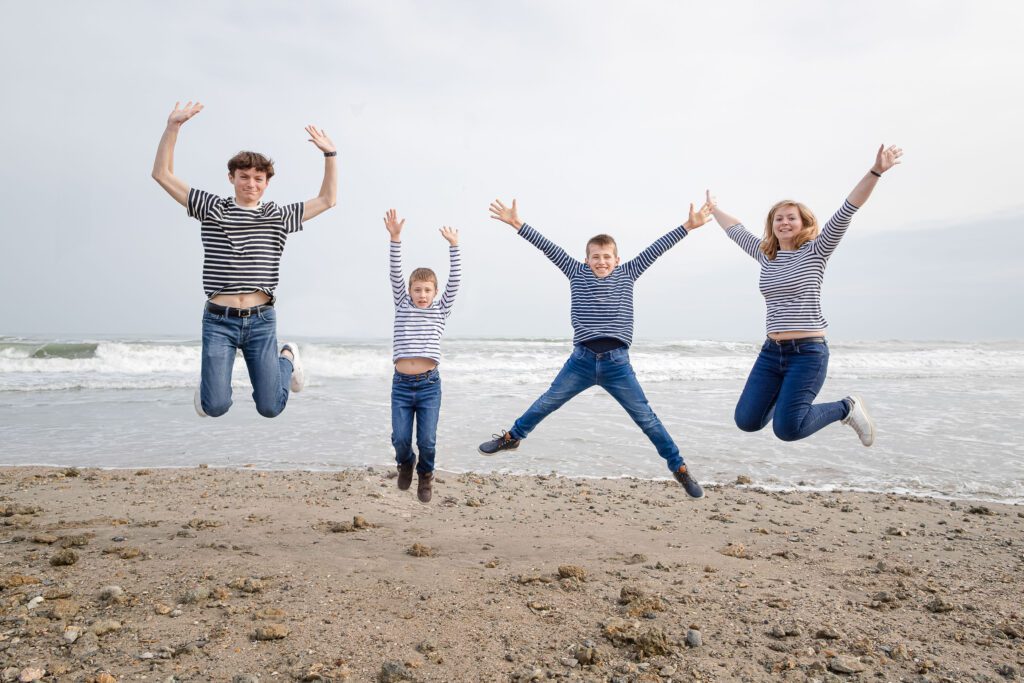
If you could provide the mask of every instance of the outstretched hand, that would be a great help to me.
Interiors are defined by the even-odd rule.
[[[446,226],[443,226],[439,231],[444,239],[453,247],[458,245],[458,238],[459,234],[457,229]]]
[[[887,149],[883,143],[879,148],[876,154],[876,160],[871,170],[876,173],[881,174],[890,169],[897,164],[901,163],[900,158],[903,153],[902,149],[894,145],[890,145]]]
[[[401,233],[405,220],[398,221],[397,212],[393,209],[389,209],[386,213],[384,219],[385,226],[393,242],[399,242]]]
[[[507,207],[501,200],[496,199],[490,206],[491,218],[504,222],[517,230],[521,229],[523,223],[518,219],[516,200],[513,198],[511,207]]]
[[[180,107],[180,102],[176,102],[173,110],[168,117],[167,122],[168,126],[180,126],[187,121],[199,113],[203,109],[203,105],[197,101],[196,102],[188,101],[184,107]]]
[[[305,130],[310,136],[309,140],[319,149],[323,152],[335,152],[336,148],[334,144],[323,129],[319,129],[313,125],[306,125]]]
[[[697,228],[707,223],[711,218],[716,206],[714,198],[710,194],[709,189],[706,193],[706,202],[696,211],[693,203],[690,203],[689,208],[688,218],[683,227],[689,231]]]

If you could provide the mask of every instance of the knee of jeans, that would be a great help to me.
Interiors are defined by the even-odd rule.
[[[216,402],[211,405],[204,401],[202,407],[207,416],[212,417],[219,417],[227,413],[232,404],[230,400]]]
[[[257,404],[257,410],[260,415],[266,418],[274,418],[281,414],[284,409],[284,405],[276,406],[265,406]]]
[[[775,419],[777,420],[773,420],[773,431],[776,437],[783,441],[791,442],[799,439],[798,431],[795,425],[788,421]]]
[[[734,420],[737,427],[744,432],[758,432],[763,426],[749,415],[741,412],[737,410],[734,414]]]
[[[407,438],[403,438],[393,435],[392,436],[391,441],[394,448],[397,450],[405,451],[411,449],[411,440]]]

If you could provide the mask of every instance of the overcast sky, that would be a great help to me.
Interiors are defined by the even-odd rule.
[[[464,283],[448,335],[570,337],[567,285],[562,274],[508,227],[487,217],[490,200],[518,198],[521,218],[579,257],[590,235],[609,231],[626,259],[685,219],[687,205],[712,187],[722,207],[759,233],[770,204],[787,196],[805,202],[825,221],[871,164],[880,142],[904,147],[906,162],[885,176],[834,256],[826,277],[824,310],[840,339],[1024,338],[1024,240],[1024,175],[1023,4],[1006,2],[618,2],[610,1],[466,2],[88,2],[5,3],[0,35],[3,229],[1,283],[5,296],[0,334],[199,336],[202,291],[199,227],[149,176],[156,145],[175,100],[200,99],[207,108],[181,130],[175,172],[190,185],[229,196],[225,161],[241,148],[262,151],[275,159],[277,171],[265,198],[283,203],[313,198],[322,180],[322,158],[302,130],[310,122],[324,127],[338,145],[342,172],[338,205],[288,240],[278,292],[281,336],[388,337],[392,318],[383,213],[393,206],[406,220],[405,264],[448,271],[441,224],[460,228],[464,253]],[[764,333],[756,264],[712,224],[692,234],[645,274],[636,287],[637,338],[755,339]]]

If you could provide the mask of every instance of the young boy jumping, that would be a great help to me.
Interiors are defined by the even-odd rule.
[[[461,265],[457,229],[442,227],[439,232],[449,244],[449,275],[444,292],[437,303],[438,282],[435,273],[427,268],[417,268],[411,273],[407,291],[402,268],[400,235],[405,221],[398,219],[395,209],[390,209],[383,220],[390,237],[390,277],[395,308],[393,347],[393,361],[395,365],[391,397],[392,419],[392,442],[395,449],[398,472],[398,488],[404,491],[410,489],[414,465],[417,473],[417,496],[420,502],[427,503],[431,501],[437,426],[441,401],[441,380],[437,367],[440,361],[440,340],[460,285]],[[412,449],[412,434],[415,417],[418,458]]]
[[[180,127],[203,109],[203,104],[189,102],[182,108],[176,103],[160,141],[151,176],[200,223],[204,250],[203,285],[207,300],[203,312],[201,380],[193,401],[196,411],[201,417],[225,415],[232,403],[231,376],[237,349],[242,349],[259,414],[272,418],[284,411],[290,391],[300,392],[305,380],[295,344],[285,344],[279,351],[276,336],[275,288],[278,284],[279,264],[288,235],[302,229],[304,223],[336,205],[337,183],[336,147],[323,130],[311,125],[305,129],[314,145],[323,152],[326,161],[320,195],[308,201],[281,206],[261,199],[274,173],[273,162],[260,153],[241,151],[228,161],[228,179],[234,190],[234,198],[225,198],[191,187],[173,173],[173,154]]]
[[[635,281],[664,253],[693,230],[709,220],[714,207],[706,202],[696,214],[691,203],[687,221],[659,239],[633,259],[621,265],[614,238],[600,233],[587,242],[585,263],[573,259],[561,248],[546,239],[535,229],[519,220],[515,199],[509,208],[498,199],[490,205],[491,217],[511,225],[518,234],[543,252],[569,278],[574,350],[548,390],[506,431],[479,446],[480,454],[493,455],[504,450],[514,450],[544,418],[581,392],[595,385],[600,386],[615,398],[651,441],[675,478],[692,498],[701,498],[705,493],[687,468],[677,446],[649,404],[631,366],[628,351],[633,335],[633,290]]]

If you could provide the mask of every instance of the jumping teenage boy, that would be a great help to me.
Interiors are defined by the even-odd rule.
[[[324,178],[317,198],[282,206],[261,199],[274,173],[273,161],[259,153],[243,151],[228,160],[228,180],[235,196],[226,199],[190,186],[174,174],[173,154],[180,127],[204,108],[199,102],[189,102],[182,108],[176,103],[159,144],[151,176],[201,224],[201,237],[204,249],[203,285],[207,299],[203,311],[201,381],[193,402],[199,416],[222,416],[231,407],[231,377],[236,350],[241,349],[248,369],[257,411],[265,417],[275,417],[284,410],[290,391],[301,391],[304,379],[295,344],[286,344],[278,350],[276,334],[275,289],[278,284],[279,265],[287,237],[303,228],[303,223],[336,205],[337,183],[336,147],[323,130],[311,125],[305,129],[314,145],[323,152],[325,159]]]
[[[417,473],[417,495],[420,502],[427,503],[431,500],[435,461],[436,432],[441,401],[441,378],[437,368],[440,361],[440,340],[460,285],[461,267],[457,229],[442,227],[439,232],[449,244],[449,275],[444,292],[437,302],[438,282],[435,274],[430,268],[417,268],[411,273],[407,290],[402,268],[400,235],[405,221],[398,219],[395,209],[390,209],[383,220],[390,237],[390,277],[395,308],[393,347],[394,372],[391,397],[392,419],[392,442],[395,449],[398,472],[398,489],[410,489],[414,466]],[[416,428],[416,441],[419,457],[411,450],[414,419]]]
[[[693,230],[709,220],[713,208],[708,202],[696,212],[691,204],[687,221],[659,239],[633,259],[621,264],[614,239],[604,233],[591,238],[586,245],[586,262],[575,260],[532,227],[519,220],[515,199],[510,208],[496,199],[490,206],[491,217],[511,225],[518,234],[543,252],[569,279],[574,350],[548,390],[506,431],[479,446],[480,453],[490,456],[505,450],[514,450],[544,418],[581,392],[595,385],[600,386],[615,398],[651,441],[675,478],[692,498],[703,498],[703,490],[687,468],[677,446],[649,404],[631,366],[628,351],[633,335],[633,284],[659,257]]]

